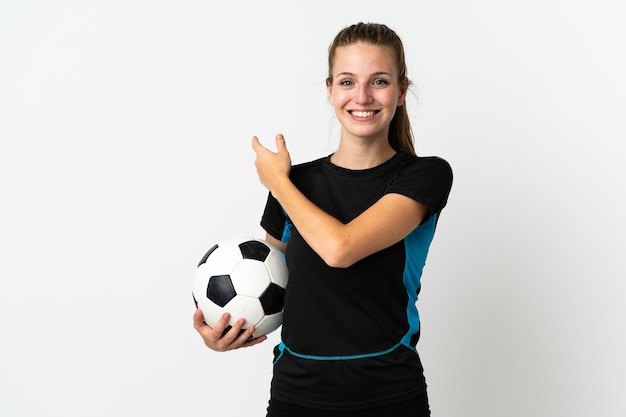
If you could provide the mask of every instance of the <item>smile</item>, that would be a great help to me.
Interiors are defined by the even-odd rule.
[[[378,113],[378,111],[377,111],[371,110],[373,111],[349,111],[350,114],[356,117],[364,118],[366,117],[370,117]]]

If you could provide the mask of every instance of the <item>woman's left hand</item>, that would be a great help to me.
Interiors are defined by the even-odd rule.
[[[282,134],[278,134],[275,139],[276,143],[277,152],[273,152],[262,145],[256,135],[252,139],[252,147],[256,154],[255,164],[259,178],[262,184],[271,191],[277,186],[280,181],[288,179],[289,174],[291,167],[291,161],[289,153],[286,147],[285,140]]]

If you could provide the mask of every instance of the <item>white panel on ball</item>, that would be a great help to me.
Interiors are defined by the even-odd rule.
[[[246,259],[242,259],[230,274],[231,280],[238,295],[247,296],[257,298],[264,292],[270,283],[270,278],[268,270],[264,263],[256,260]]]
[[[202,263],[196,270],[193,282],[192,292],[197,303],[198,302],[206,297],[208,282],[212,274],[208,272],[209,267],[206,263]]]
[[[219,320],[224,312],[223,308],[220,307],[206,298],[201,298],[198,302],[198,307],[202,310],[205,323],[206,323],[213,327]]]
[[[224,311],[232,311],[229,325],[234,325],[235,321],[240,318],[245,318],[246,322],[243,327],[245,328],[256,325],[264,316],[264,311],[258,298],[247,297],[238,295],[238,296],[232,299],[229,303],[224,306]]]
[[[207,274],[212,275],[216,275],[229,274],[237,265],[242,259],[241,253],[236,245],[237,244],[230,244],[227,240],[226,242],[220,243],[215,251],[210,255],[211,261],[207,263],[208,267]]]
[[[284,255],[277,250],[275,251],[271,251],[265,261],[271,281],[279,285],[284,288],[286,287],[288,279],[288,271],[285,266],[285,262]]]
[[[255,337],[268,334],[274,331],[282,324],[282,320],[283,314],[282,313],[278,313],[270,315],[266,315],[255,327],[255,331],[252,336]]]

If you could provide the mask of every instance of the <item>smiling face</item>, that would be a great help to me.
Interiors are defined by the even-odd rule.
[[[362,42],[358,42],[350,45],[338,47],[335,51],[331,72],[332,76],[328,81],[327,87],[330,101],[334,108],[338,119],[342,126],[342,138],[365,138],[371,140],[383,140],[388,141],[389,126],[398,106],[403,105],[408,85],[408,80],[400,80],[393,51],[385,46],[378,46]]]

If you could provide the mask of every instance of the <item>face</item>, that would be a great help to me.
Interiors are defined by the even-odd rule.
[[[338,47],[335,52],[332,73],[333,79],[327,87],[330,101],[334,108],[338,119],[342,126],[342,138],[346,137],[388,140],[389,125],[395,113],[397,107],[403,105],[407,89],[407,81],[399,82],[399,75],[396,66],[393,52],[390,48],[363,43],[357,43],[351,45]]]

